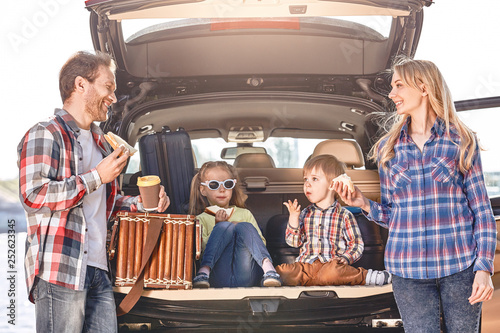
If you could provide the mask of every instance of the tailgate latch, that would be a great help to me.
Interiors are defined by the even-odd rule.
[[[279,306],[279,299],[249,299],[250,303],[253,314],[262,313],[266,314],[275,313],[277,310]]]

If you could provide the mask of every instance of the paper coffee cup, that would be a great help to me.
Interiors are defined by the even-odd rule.
[[[143,208],[148,211],[152,211],[157,210],[159,201],[160,186],[160,182],[161,182],[159,177],[154,175],[139,177],[137,182],[142,200]]]

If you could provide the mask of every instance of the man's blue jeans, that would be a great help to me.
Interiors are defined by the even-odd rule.
[[[33,294],[35,301],[36,327],[37,332],[49,333],[76,332],[117,332],[117,320],[115,304],[111,283],[108,277],[107,272],[94,267],[88,266],[86,275],[85,286],[85,290],[81,291],[76,291],[38,279]]]
[[[227,222],[219,222],[215,226],[211,233],[204,252],[201,266],[207,266],[211,268],[210,279],[210,285],[213,287],[243,287],[254,286],[258,284],[263,274],[262,263],[265,258],[271,259],[267,249],[254,226],[246,222],[235,223]]]
[[[478,331],[482,303],[470,304],[467,299],[471,295],[474,277],[475,277],[472,266],[465,270],[446,277],[435,279],[409,279],[393,276],[393,292],[404,324],[405,332],[410,333],[420,332],[425,333],[440,332],[440,313],[443,313],[444,332],[461,332],[465,333]]]

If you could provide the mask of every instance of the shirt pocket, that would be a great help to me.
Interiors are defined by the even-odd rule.
[[[406,161],[402,160],[397,162],[391,166],[391,179],[392,185],[396,188],[400,188],[405,187],[412,182],[411,181],[409,166],[408,161]]]
[[[437,182],[444,183],[448,183],[454,177],[456,170],[456,161],[448,157],[434,157],[431,161],[431,172],[433,179]]]

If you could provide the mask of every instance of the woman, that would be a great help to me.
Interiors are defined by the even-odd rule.
[[[393,274],[393,291],[402,317],[406,332],[440,332],[440,312],[442,311],[446,332],[477,332],[481,310],[481,302],[491,299],[493,292],[491,277],[496,243],[496,226],[484,182],[478,142],[475,135],[458,117],[448,88],[439,70],[432,62],[415,60],[404,57],[396,59],[393,65],[392,90],[389,95],[396,107],[395,122],[389,131],[374,146],[369,157],[376,161],[379,169],[381,188],[381,203],[370,201],[356,188],[352,194],[339,183],[335,188],[346,204],[361,207],[370,219],[390,230],[385,255],[386,269]]]

